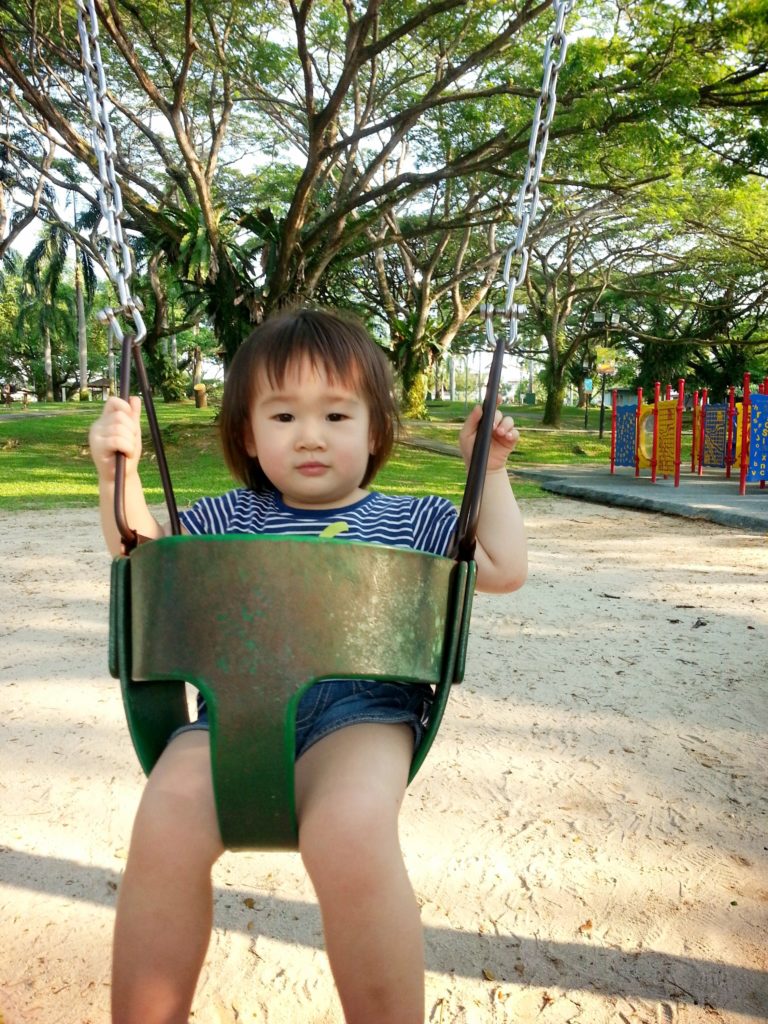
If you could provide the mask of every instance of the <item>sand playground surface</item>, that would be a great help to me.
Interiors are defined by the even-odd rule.
[[[408,793],[402,818],[402,839],[425,927],[429,1024],[756,1024],[768,1019],[768,538],[710,524],[548,498],[525,506],[531,549],[530,582],[517,594],[476,599],[466,681],[456,688],[432,754]],[[125,727],[118,687],[106,670],[108,567],[94,511],[0,514],[0,1019],[3,1024],[108,1024],[111,931],[115,901],[142,779]],[[326,963],[317,906],[297,854],[228,853],[215,870],[215,929],[191,1020],[196,1024],[343,1024]]]

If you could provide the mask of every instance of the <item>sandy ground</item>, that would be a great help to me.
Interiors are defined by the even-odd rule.
[[[484,1024],[488,1022],[695,1024],[768,1021],[767,725],[768,649],[768,544],[764,538],[697,522],[553,499],[526,508],[532,550],[530,583],[515,596],[477,598],[467,679],[456,691],[431,758],[409,792],[402,820],[403,844],[423,913],[427,961],[427,1020],[436,1024]],[[0,1020],[5,1024],[104,1024],[108,1020],[110,943],[115,898],[142,779],[125,729],[118,689],[105,670],[107,570],[94,513],[0,515]],[[216,925],[192,1020],[203,1023],[330,1024],[341,1020],[327,968],[317,907],[295,854],[227,854],[216,870]]]

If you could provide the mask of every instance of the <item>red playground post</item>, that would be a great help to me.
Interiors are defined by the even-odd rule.
[[[615,471],[616,441],[617,419],[617,400],[618,390],[614,388],[612,392],[611,430],[611,440],[610,471],[612,475]]]
[[[731,385],[728,390],[727,432],[726,439],[725,465],[726,479],[730,479],[731,475],[731,468],[735,460],[734,451],[734,442],[735,400],[735,388]]]
[[[745,372],[743,380],[742,416],[741,429],[741,447],[739,492],[742,496],[746,494],[746,481],[748,469],[749,453],[749,429],[750,407],[750,374]]]
[[[679,377],[678,382],[678,402],[676,418],[675,461],[675,467],[674,486],[678,487],[680,482],[681,460],[682,436],[682,428],[684,405],[685,379]]]
[[[701,397],[701,403],[698,430],[698,444],[697,448],[698,452],[697,471],[699,476],[703,476],[704,451],[706,416],[706,410],[708,402],[708,389],[704,388]]]
[[[654,403],[653,426],[652,456],[651,461],[651,481],[655,484],[657,475],[659,419],[658,409],[661,387],[660,382],[656,381],[654,385]]]

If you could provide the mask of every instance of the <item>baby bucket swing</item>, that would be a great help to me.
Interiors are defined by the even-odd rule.
[[[170,519],[171,536],[141,544],[126,520],[124,506],[124,457],[117,455],[115,518],[127,554],[114,559],[111,577],[109,670],[120,682],[130,734],[143,771],[149,773],[175,730],[189,722],[186,683],[198,688],[208,705],[213,783],[221,835],[227,849],[297,849],[294,791],[295,714],[300,695],[322,678],[377,678],[432,685],[435,694],[428,725],[412,761],[411,778],[418,772],[437,733],[452,685],[462,680],[475,576],[474,549],[480,505],[506,341],[494,337],[491,306],[484,307],[485,335],[494,350],[482,415],[459,517],[454,557],[442,557],[409,550],[333,539],[218,535],[183,536],[141,352],[146,330],[138,302],[129,291],[133,257],[122,233],[123,206],[113,163],[115,147],[109,120],[94,0],[76,0],[84,77],[93,123],[92,138],[98,166],[100,208],[109,234],[106,263],[124,313],[131,314],[136,334],[124,333],[113,309],[101,314],[122,346],[120,395],[128,399],[132,356],[153,439]],[[517,319],[524,308],[514,304],[514,291],[524,281],[527,265],[526,233],[538,205],[538,184],[555,105],[557,76],[568,46],[563,25],[572,0],[554,0],[556,23],[545,50],[543,81],[534,116],[526,170],[516,207],[517,234],[507,252],[504,268],[509,345],[517,344]],[[520,259],[516,277],[510,275],[514,258]]]

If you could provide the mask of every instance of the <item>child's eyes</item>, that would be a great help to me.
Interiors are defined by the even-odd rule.
[[[295,418],[294,414],[285,412],[283,413],[277,413],[272,416],[272,419],[280,423],[288,423],[293,422]],[[326,415],[326,419],[330,422],[342,422],[348,419],[348,415],[340,412],[331,412]]]

